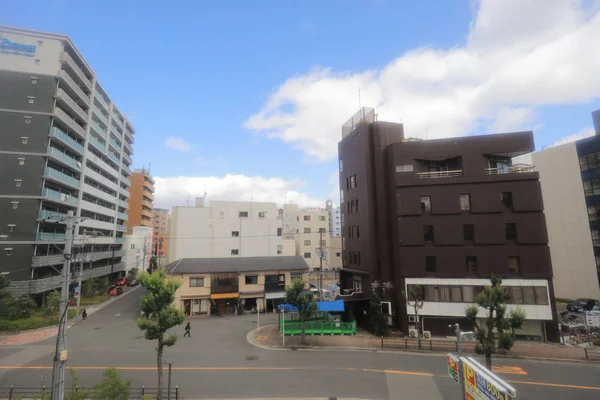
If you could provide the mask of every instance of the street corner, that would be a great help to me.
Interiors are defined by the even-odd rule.
[[[268,325],[260,328],[259,330],[255,329],[251,330],[247,335],[247,341],[254,346],[264,349],[273,350],[280,350],[284,348],[281,344],[281,335],[279,332],[277,325]]]
[[[33,343],[41,341],[53,336],[57,334],[57,327],[52,327],[28,332],[20,333],[8,336],[0,340],[0,346],[15,346]]]

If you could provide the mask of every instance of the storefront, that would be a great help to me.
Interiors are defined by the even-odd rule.
[[[235,309],[239,298],[239,293],[220,293],[218,294],[211,294],[210,297],[211,303],[211,307],[210,311],[211,315],[220,315],[231,314],[235,313]]]
[[[264,298],[265,296],[263,292],[246,292],[244,293],[240,293],[239,297],[239,301],[243,309],[247,312],[254,312],[258,308],[262,310],[264,307]]]
[[[210,301],[207,295],[206,297],[182,298],[183,307],[184,313],[185,311],[186,316],[191,316],[206,315],[209,313]]]
[[[284,304],[285,302],[285,292],[272,292],[268,293],[265,293],[266,307],[266,311],[269,312],[275,312],[280,304]]]

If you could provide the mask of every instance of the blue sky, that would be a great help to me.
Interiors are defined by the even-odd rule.
[[[184,191],[197,195],[205,189],[216,197],[253,197],[281,202],[281,191],[299,192],[288,196],[298,202],[315,203],[335,193],[335,145],[341,124],[358,108],[358,86],[363,94],[363,105],[377,106],[382,119],[406,121],[408,136],[422,136],[424,125],[436,137],[500,131],[505,127],[535,130],[538,147],[591,127],[590,112],[600,108],[599,93],[586,89],[561,97],[552,93],[535,99],[515,88],[515,96],[490,96],[456,109],[450,85],[463,86],[465,77],[456,78],[456,72],[430,70],[432,74],[442,73],[442,78],[423,77],[421,72],[440,62],[447,68],[465,48],[474,55],[512,46],[494,27],[494,23],[510,26],[524,37],[532,37],[527,49],[509,48],[510,54],[522,54],[554,43],[561,36],[585,22],[592,24],[598,10],[587,4],[568,8],[581,20],[556,23],[555,18],[565,15],[565,9],[534,8],[545,3],[531,0],[533,10],[513,9],[559,27],[546,33],[544,25],[535,31],[510,20],[511,10],[486,9],[486,0],[477,8],[472,1],[342,1],[176,1],[172,2],[124,1],[85,2],[66,0],[33,0],[26,7],[20,0],[4,0],[0,24],[68,34],[96,72],[104,88],[137,128],[133,166],[152,165],[153,175],[167,179],[157,194],[160,205],[180,204]],[[486,74],[502,77],[500,71],[483,68],[472,73],[479,80],[467,86],[490,87]],[[427,112],[423,119],[411,121],[410,116],[420,114],[419,101],[436,104],[436,89],[445,100]],[[404,104],[385,92],[387,87],[414,97],[414,107]],[[336,98],[323,99],[342,85],[348,102],[336,108]],[[227,174],[265,178],[258,181],[222,181]],[[178,150],[164,146],[170,136],[185,144]],[[320,124],[318,109],[332,118]],[[411,92],[409,88],[426,81],[425,89]],[[486,55],[475,64],[488,64],[493,57]],[[284,123],[272,118],[274,114],[287,117]],[[394,59],[404,66],[394,71]],[[322,93],[319,89],[322,85],[333,85]],[[201,179],[175,180],[176,176]],[[487,108],[473,112],[483,102]],[[327,143],[318,142],[320,137],[328,137]],[[234,188],[246,184],[248,191]],[[457,121],[452,115],[465,115]],[[590,45],[589,52],[599,51]],[[308,80],[306,84],[293,79]]]

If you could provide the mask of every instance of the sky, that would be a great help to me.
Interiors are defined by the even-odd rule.
[[[292,202],[307,206],[322,206],[329,197],[338,203],[337,144],[341,138],[341,125],[362,106],[375,107],[379,120],[403,122],[406,136],[430,139],[533,129],[537,148],[574,135],[589,135],[592,128],[591,112],[600,108],[600,0],[413,0],[199,1],[105,0],[101,2],[54,0],[3,0],[0,24],[68,34],[94,70],[107,93],[135,125],[134,167],[149,167],[156,180],[155,206],[170,208],[206,194],[209,200],[228,200]]]

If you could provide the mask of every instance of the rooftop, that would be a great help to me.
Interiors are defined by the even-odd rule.
[[[176,261],[170,264],[165,267],[168,272],[172,274],[203,273],[234,272],[277,271],[307,270],[308,266],[302,256],[277,256],[275,257],[246,257],[224,258],[184,258]]]

